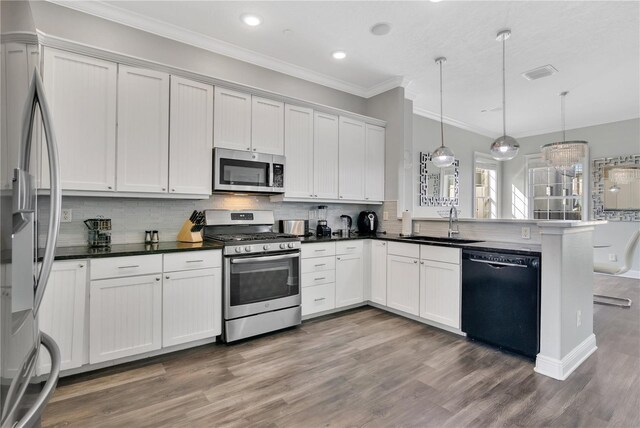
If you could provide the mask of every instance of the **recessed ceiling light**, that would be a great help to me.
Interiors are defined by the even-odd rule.
[[[340,60],[346,58],[346,53],[343,51],[336,51],[332,53],[333,58],[336,59]]]
[[[291,29],[284,29],[283,31],[283,35],[287,37],[291,36],[293,32]]]
[[[387,34],[390,32],[391,28],[390,24],[383,22],[382,23],[378,23],[374,25],[370,28],[370,32],[375,35],[378,36],[382,36]]]
[[[541,78],[550,76],[559,72],[553,65],[547,64],[549,65],[542,66],[522,73],[522,76],[529,81],[536,80]]]
[[[434,3],[437,3],[443,0],[429,0]]]
[[[245,14],[241,16],[241,19],[245,24],[253,27],[261,24],[261,18],[256,15],[250,14]]]

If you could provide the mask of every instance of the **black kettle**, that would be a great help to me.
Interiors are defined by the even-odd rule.
[[[377,231],[379,223],[377,214],[373,211],[361,211],[358,217],[357,223],[358,231],[360,235],[375,235]]]

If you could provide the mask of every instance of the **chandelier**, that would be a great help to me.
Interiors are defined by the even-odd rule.
[[[608,171],[608,177],[610,181],[616,184],[628,184],[635,180],[640,180],[640,169],[630,168],[613,168]]]
[[[560,93],[561,99],[562,133],[562,141],[547,144],[542,147],[542,157],[549,165],[559,169],[567,169],[580,162],[586,156],[588,144],[586,141],[577,141],[579,140],[569,141],[566,140],[565,118],[565,98],[568,93],[567,91]]]

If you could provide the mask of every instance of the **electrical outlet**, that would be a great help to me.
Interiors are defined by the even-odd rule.
[[[576,323],[577,327],[580,327],[581,325],[581,310],[577,310],[576,317]]]
[[[617,255],[614,253],[610,253],[612,254],[608,254],[608,260],[612,262],[616,262],[617,260]]]
[[[71,222],[72,220],[72,209],[62,209],[61,212],[61,221],[62,223]]]
[[[383,219],[384,221],[388,221],[389,220],[389,216],[388,211],[383,211]]]
[[[420,231],[420,224],[421,223],[415,222],[413,226],[414,232],[415,233],[419,233]]]
[[[522,227],[521,230],[521,238],[524,239],[529,239],[531,238],[530,233],[530,227]]]

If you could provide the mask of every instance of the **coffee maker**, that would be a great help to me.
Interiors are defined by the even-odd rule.
[[[318,206],[317,212],[317,216],[318,220],[317,219],[316,237],[319,238],[327,237],[330,238],[331,236],[331,228],[327,224],[327,211],[328,207],[324,205],[320,205],[322,206]]]

